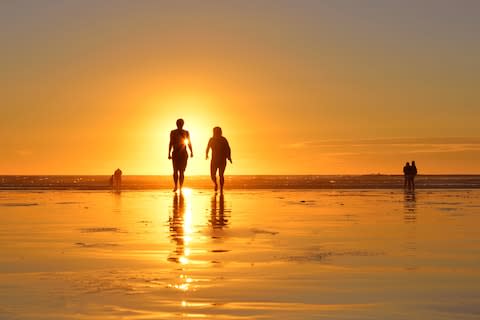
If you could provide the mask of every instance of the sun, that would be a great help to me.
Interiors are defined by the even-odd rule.
[[[183,143],[185,146],[192,145],[193,153],[193,158],[189,154],[189,158],[186,171],[186,175],[208,175],[210,168],[209,161],[206,161],[204,155],[209,140],[212,136],[212,129],[216,126],[228,126],[225,120],[217,110],[218,102],[213,98],[206,95],[195,94],[180,94],[167,97],[153,97],[147,101],[151,116],[146,120],[144,126],[149,129],[144,130],[149,138],[147,143],[149,147],[154,146],[158,150],[148,167],[154,172],[161,174],[171,174],[171,165],[170,160],[166,156],[169,144],[170,131],[176,129],[175,121],[181,117],[184,121],[184,125],[183,129],[189,131],[189,137],[184,139]]]

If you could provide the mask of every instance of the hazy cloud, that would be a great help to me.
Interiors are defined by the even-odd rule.
[[[480,151],[480,138],[476,138],[468,137],[464,138],[460,137],[449,137],[445,138],[392,138],[370,139],[347,139],[317,140],[303,141],[283,146],[290,149],[310,149],[322,152],[329,155],[350,155],[370,153],[391,153],[389,152],[417,154],[418,153],[444,153],[474,151]]]

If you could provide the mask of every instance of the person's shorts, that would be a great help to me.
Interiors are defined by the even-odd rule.
[[[224,158],[222,159],[212,159],[211,164],[211,168],[218,169],[224,169],[226,166],[226,159]]]
[[[187,165],[188,155],[187,153],[179,153],[181,154],[172,155],[172,157],[173,169],[176,170],[185,171]]]

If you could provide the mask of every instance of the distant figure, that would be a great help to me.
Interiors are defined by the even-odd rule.
[[[210,167],[211,178],[214,183],[214,190],[217,191],[218,189],[216,174],[218,169],[220,180],[220,191],[223,195],[224,179],[224,173],[226,166],[226,162],[227,158],[232,164],[231,155],[231,150],[228,142],[226,138],[222,136],[222,129],[219,127],[214,127],[213,130],[213,137],[209,140],[206,151],[206,159],[208,159],[209,150],[212,149],[212,157]]]
[[[416,161],[412,161],[412,162],[410,170],[410,185],[412,189],[415,189],[415,181],[414,181],[416,176],[418,172],[415,162]]]
[[[115,191],[119,191],[121,190],[122,180],[122,172],[118,167],[114,172],[110,179],[110,183],[112,187]]]
[[[405,189],[410,188],[410,183],[411,167],[409,162],[407,162],[403,168],[404,178],[404,187]]]
[[[173,173],[174,187],[173,192],[177,192],[178,184],[180,185],[180,190],[182,189],[184,180],[184,172],[186,168],[187,164],[188,156],[187,145],[190,150],[190,156],[193,157],[192,145],[190,140],[189,131],[183,130],[184,120],[179,118],[176,122],[177,128],[176,130],[172,130],[170,134],[170,139],[168,155],[168,159],[172,159],[173,167]]]

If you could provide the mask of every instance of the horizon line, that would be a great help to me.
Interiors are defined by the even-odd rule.
[[[293,174],[233,174],[225,175],[226,179],[228,177],[256,176],[379,176],[383,175],[388,176],[403,176],[403,173],[340,173],[324,174],[326,173],[318,174],[313,173],[305,174],[297,174],[291,173]],[[112,174],[56,174],[52,173],[44,174],[1,174],[0,172],[0,177],[23,176],[109,176]],[[473,176],[480,175],[480,173],[422,173],[417,176]],[[122,177],[171,177],[173,174],[123,174]],[[210,175],[206,174],[192,174],[190,175],[186,175],[186,177],[205,177],[210,178]]]

